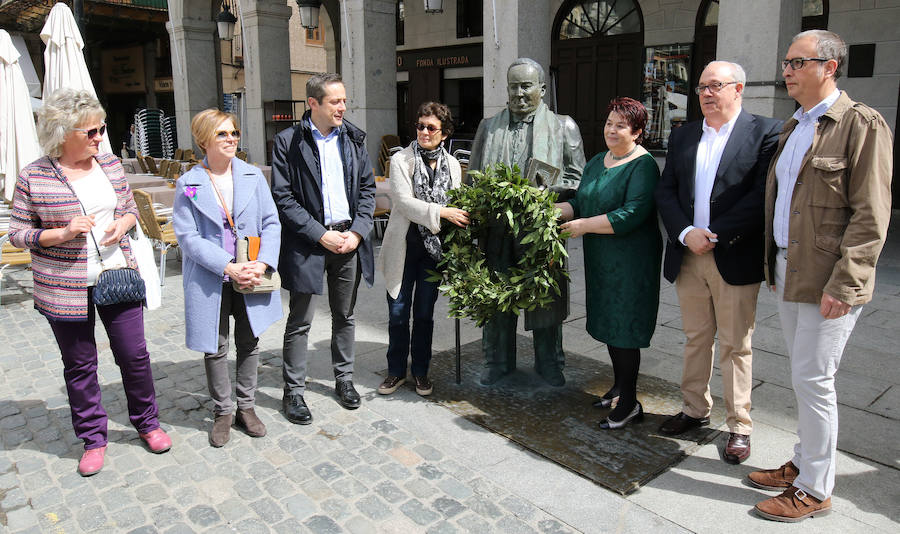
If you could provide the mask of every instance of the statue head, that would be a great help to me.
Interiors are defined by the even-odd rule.
[[[546,91],[546,86],[544,78],[544,71],[540,64],[530,58],[519,58],[510,65],[507,72],[508,108],[514,119],[520,119],[535,111],[538,107]]]

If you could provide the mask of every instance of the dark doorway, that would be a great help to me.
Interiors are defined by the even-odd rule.
[[[637,4],[629,0],[584,2],[568,0],[560,9],[555,22],[551,54],[551,67],[557,77],[557,112],[571,116],[579,126],[584,142],[585,154],[588,159],[606,148],[603,133],[607,106],[610,100],[618,96],[626,96],[639,99],[643,56],[643,20]]]

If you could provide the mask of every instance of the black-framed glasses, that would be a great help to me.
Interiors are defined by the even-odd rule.
[[[426,130],[430,133],[433,133],[441,131],[441,128],[436,127],[432,125],[427,125],[423,123],[419,122],[414,126],[419,132]]]
[[[826,62],[830,60],[826,58],[812,57],[799,57],[797,58],[786,59],[781,62],[783,70],[790,66],[794,70],[798,70],[802,69],[805,63],[809,61]]]
[[[89,140],[94,137],[99,133],[101,136],[104,135],[107,127],[106,124],[102,124],[101,126],[89,129],[76,128],[72,128],[72,130],[84,132]]]
[[[240,139],[241,135],[240,130],[234,129],[236,130],[227,131],[223,130],[221,131],[217,131],[215,134],[216,139],[221,140],[225,140],[229,135],[235,139]]]
[[[694,88],[695,93],[699,95],[703,93],[705,90],[709,89],[711,93],[715,94],[722,90],[725,86],[740,83],[736,81],[732,81],[730,82],[716,82],[706,85],[699,85]]]

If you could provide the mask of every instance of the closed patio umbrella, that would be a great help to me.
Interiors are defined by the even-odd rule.
[[[57,89],[64,87],[86,90],[97,96],[83,54],[84,43],[71,11],[66,4],[59,2],[51,9],[40,35],[46,46],[44,53],[45,73],[43,91],[44,100]],[[111,146],[105,134],[99,148],[101,152],[112,153]]]
[[[12,42],[10,35],[4,30],[0,30],[0,175],[3,181],[2,195],[8,200],[12,199],[17,175],[23,167],[41,156],[41,151],[38,142],[28,88],[19,64],[20,54]]]

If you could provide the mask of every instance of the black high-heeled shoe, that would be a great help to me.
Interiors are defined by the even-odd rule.
[[[605,394],[598,400],[592,403],[592,407],[606,409],[611,407],[618,402],[619,396],[618,394],[612,396],[613,390],[610,390]]]
[[[626,426],[630,421],[638,422],[643,419],[643,411],[642,406],[638,401],[632,411],[621,421],[614,421],[608,417],[599,422],[599,427],[606,430],[611,429],[620,429]]]

